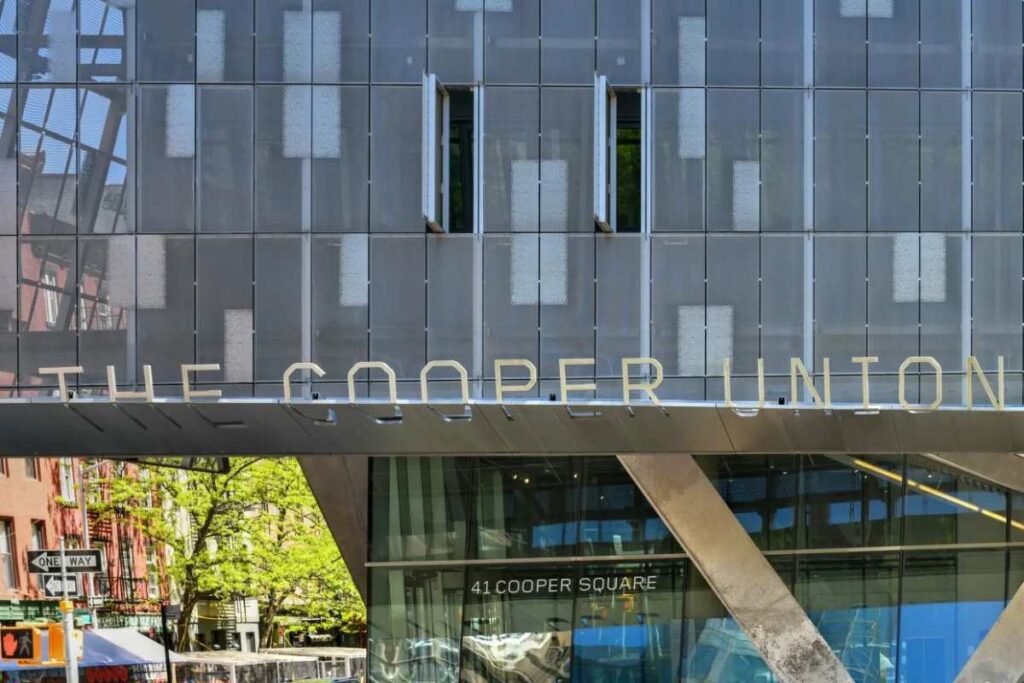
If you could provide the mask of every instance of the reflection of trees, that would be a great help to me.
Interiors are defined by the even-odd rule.
[[[496,636],[468,636],[463,639],[462,680],[467,683],[499,682],[504,683],[545,683],[570,680],[571,631],[558,631],[549,633],[533,633],[503,634]]]

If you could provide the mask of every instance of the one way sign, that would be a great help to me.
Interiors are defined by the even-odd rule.
[[[83,573],[99,573],[103,565],[101,550],[65,550],[64,572],[72,574]],[[28,560],[29,572],[33,574],[61,574],[60,549],[48,549],[46,550],[28,550]]]
[[[49,575],[41,579],[45,597],[63,597],[64,593],[61,583],[61,577],[54,575]],[[79,582],[76,576],[64,577],[64,582],[67,592],[67,597],[79,597]]]

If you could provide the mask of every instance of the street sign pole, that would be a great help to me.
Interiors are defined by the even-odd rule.
[[[72,601],[68,599],[67,588],[67,575],[65,565],[65,546],[64,537],[60,536],[60,574],[63,598],[60,603],[60,608],[63,614],[64,646],[64,651],[66,666],[66,683],[78,683],[78,667],[74,639],[74,606]]]

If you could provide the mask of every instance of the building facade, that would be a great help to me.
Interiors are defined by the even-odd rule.
[[[594,384],[578,398],[622,398],[623,358],[657,358],[635,371],[658,379],[660,400],[701,403],[758,397],[776,405],[796,402],[794,358],[830,402],[845,404],[878,403],[961,405],[971,356],[1012,407],[1024,401],[1024,16],[1010,0],[0,0],[0,385],[10,398],[54,397],[54,366],[81,367],[68,386],[80,398],[142,386],[149,365],[158,398],[181,398],[182,364],[217,365],[193,372],[195,387],[232,399],[281,397],[283,372],[295,361],[314,362],[323,375],[299,371],[291,388],[302,399],[348,396],[348,368],[364,360],[388,364],[399,400],[420,399],[420,370],[430,360],[455,360],[466,370],[472,399],[494,400],[498,359],[524,359],[536,369],[537,382],[514,398],[558,399],[565,358],[570,381]],[[532,458],[521,459],[376,457],[348,471],[369,498],[368,554],[347,554],[350,565],[369,565],[371,680],[823,680],[790,674],[769,656],[695,545],[682,544],[664,508],[653,514],[639,472],[610,456]],[[753,439],[730,458],[696,455],[691,473],[709,489],[786,594],[825,667],[859,681],[949,681],[971,662],[1020,582],[1018,491],[915,452],[780,455]],[[377,372],[353,378],[353,399],[389,399],[389,384]],[[432,397],[459,397],[458,374],[442,367],[430,384]]]
[[[82,516],[82,496],[95,501],[103,496],[103,480],[115,476],[134,476],[133,467],[114,463],[100,463],[93,467],[83,468],[83,461],[70,458],[0,458],[0,621],[8,624],[41,619],[59,619],[58,599],[45,596],[39,576],[29,573],[27,554],[29,550],[56,548],[62,536],[67,548],[86,548],[83,521],[89,524],[89,547],[103,549],[104,564],[101,572],[92,575],[76,603],[80,620],[95,615],[99,627],[132,627],[146,631],[159,625],[159,603],[168,596],[164,552],[160,545],[148,541],[125,515],[99,515],[89,512],[86,521]],[[94,596],[92,611],[88,608],[86,595]]]

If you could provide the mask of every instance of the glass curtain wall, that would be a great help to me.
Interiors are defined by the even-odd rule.
[[[516,458],[374,458],[371,467],[371,606],[369,630],[370,676],[373,681],[443,680],[476,682],[639,681],[773,681],[755,648],[614,458]],[[952,681],[1024,579],[1024,497],[965,476],[923,456],[697,456],[698,463],[856,682]]]

